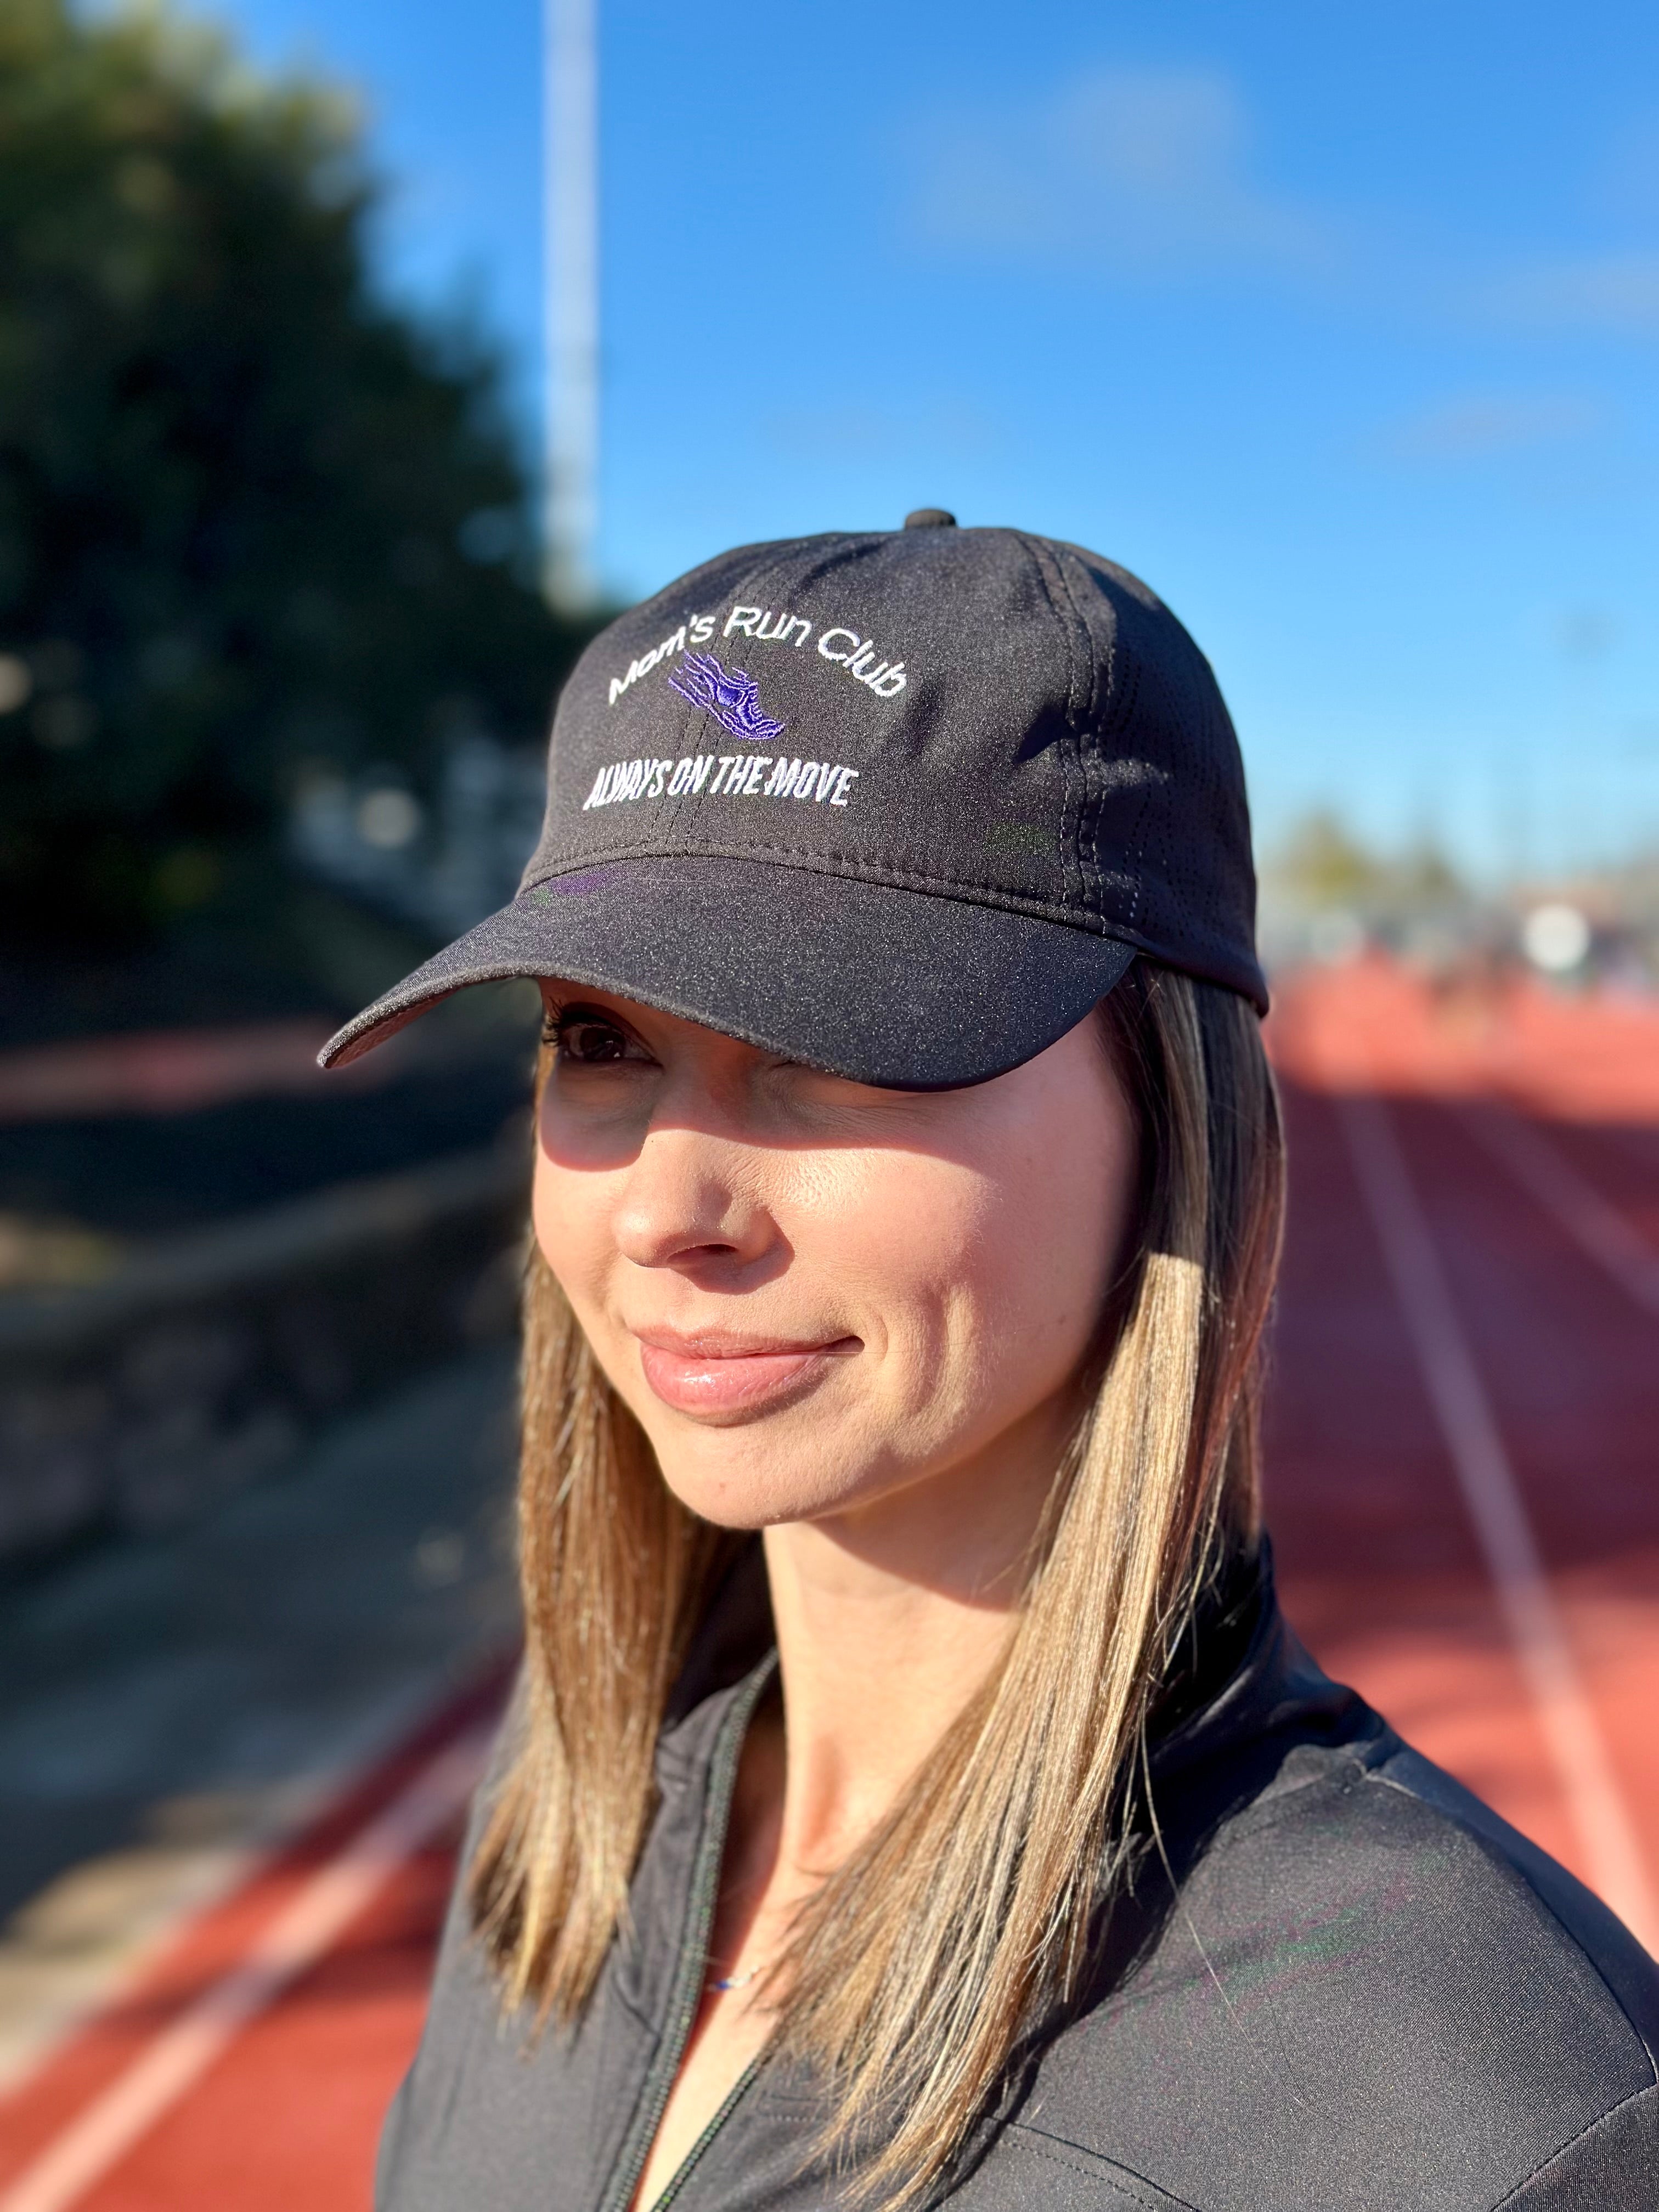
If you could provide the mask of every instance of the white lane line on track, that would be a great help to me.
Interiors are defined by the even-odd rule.
[[[461,1809],[481,1774],[488,1739],[483,1732],[470,1732],[433,1759],[409,1787],[308,1881],[252,1946],[243,1961],[206,1990],[58,2135],[0,2197],[0,2212],[68,2212],[190,2091],[240,2033],[325,1953],[409,1860]]]
[[[1516,1650],[1531,1690],[1544,1735],[1580,1840],[1589,1883],[1650,1951],[1659,1943],[1659,1911],[1633,1822],[1611,1766],[1602,1731],[1586,1693],[1497,1422],[1387,1109],[1380,1098],[1346,1098],[1338,1103],[1343,1127],[1409,1335]]]
[[[1646,1311],[1659,1316],[1659,1256],[1630,1223],[1534,1126],[1502,1108],[1465,1108],[1462,1118],[1479,1142],[1597,1264]]]
[[[319,1731],[315,1756],[296,1779],[253,1791],[242,1832],[233,1840],[178,1848],[162,1841],[154,1853],[120,1851],[112,1862],[95,1857],[47,1885],[28,1907],[31,1923],[43,1907],[50,1917],[64,1894],[61,1884],[91,1883],[99,1914],[89,1932],[84,1917],[72,1918],[77,1940],[71,1956],[52,1958],[40,2001],[7,2008],[8,1985],[31,1965],[31,1927],[21,1931],[21,1945],[9,1929],[0,1931],[0,2103],[14,2100],[88,2023],[112,2010],[175,1944],[184,1930],[226,1899],[280,1865],[295,1841],[365,1775],[374,1771],[453,1692],[453,1680],[423,1668],[395,1690],[374,1698],[338,1729]],[[121,1933],[112,1942],[104,1934],[119,1920]]]

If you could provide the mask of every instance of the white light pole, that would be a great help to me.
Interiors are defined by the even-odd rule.
[[[545,584],[549,597],[562,611],[590,610],[598,597],[592,556],[597,526],[597,463],[599,429],[598,147],[596,0],[544,0],[544,165],[545,396],[544,510]]]

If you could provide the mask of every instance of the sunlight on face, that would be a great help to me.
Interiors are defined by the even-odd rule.
[[[1023,1067],[972,1089],[922,1094],[879,1090],[823,1074],[688,1022],[583,987],[544,988],[559,1047],[540,1111],[534,1192],[535,1234],[608,1376],[647,1433],[669,1486],[692,1510],[725,1526],[757,1527],[848,1513],[922,1482],[982,1480],[1018,1458],[1051,1468],[1077,1411],[1074,1382],[1118,1261],[1133,1201],[1135,1153],[1131,1116],[1091,1019]]]

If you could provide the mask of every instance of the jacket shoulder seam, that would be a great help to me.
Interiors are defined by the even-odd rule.
[[[1513,2204],[1522,2193],[1604,2124],[1631,2106],[1654,2094],[1651,2083],[1607,2107],[1528,2172],[1492,2208],[1492,2212],[1503,2212],[1503,2208]]]
[[[1589,1948],[1533,1880],[1525,1866],[1500,1851],[1495,1843],[1454,1809],[1437,1804],[1411,1790],[1407,1784],[1374,1767],[1365,1770],[1366,1781],[1391,1790],[1431,1811],[1469,1838],[1484,1853],[1508,1867],[1565,1940],[1585,1961],[1646,2059],[1650,2079],[1637,2096],[1659,2083],[1659,2057],[1640,2025],[1634,2019]],[[1589,2124],[1593,2128],[1606,2113]]]
[[[1006,2134],[1017,2139],[1034,2154],[1087,2179],[1105,2183],[1127,2199],[1146,2208],[1146,2212],[1200,2212],[1186,2200],[1178,2198],[1127,2169],[1103,2159],[1094,2165],[1083,2164],[1081,2157],[1064,2155],[1067,2148],[1076,2148],[1026,2123],[1010,2122]]]
[[[1300,1814],[1311,1793],[1321,1792],[1349,1797],[1370,1775],[1370,1769],[1349,1745],[1331,1747],[1333,1764],[1323,1771],[1300,1776],[1290,1783],[1258,1795],[1231,1814],[1224,1814],[1215,1826],[1210,1843],[1224,1845],[1256,1837]]]

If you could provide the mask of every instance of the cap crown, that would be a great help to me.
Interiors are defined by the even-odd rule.
[[[628,611],[588,646],[563,690],[553,729],[546,822],[523,888],[603,862],[643,856],[716,854],[880,883],[1023,912],[1117,939],[1266,1003],[1254,947],[1255,890],[1242,763],[1231,721],[1209,665],[1182,625],[1138,579],[1091,552],[1012,530],[931,527],[763,544],[725,554]]]

